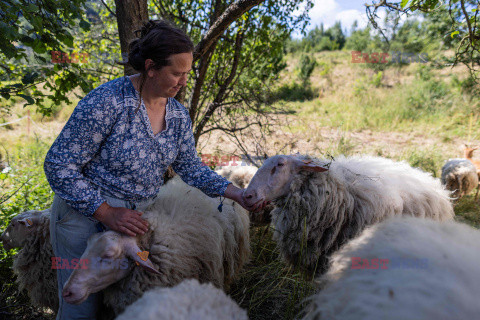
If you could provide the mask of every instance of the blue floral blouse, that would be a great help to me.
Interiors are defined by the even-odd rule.
[[[163,176],[168,166],[172,165],[173,169],[188,184],[198,188],[211,197],[223,195],[229,182],[202,164],[195,147],[191,121],[187,109],[172,97],[167,100],[165,120],[166,128],[154,136],[143,101],[137,113],[139,97],[129,77],[122,77],[103,84],[85,96],[78,104],[70,118],[48,152],[44,164],[45,174],[54,192],[75,209],[90,217],[104,201],[100,192],[108,194],[123,200],[136,202],[150,198],[156,195],[163,183]]]

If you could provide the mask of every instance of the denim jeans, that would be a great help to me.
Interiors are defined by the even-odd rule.
[[[51,243],[55,256],[70,261],[75,258],[80,258],[87,246],[87,241],[89,237],[95,233],[104,231],[105,227],[97,220],[86,216],[75,210],[59,197],[55,196],[52,206],[50,226]],[[78,305],[73,305],[64,301],[62,297],[62,291],[65,284],[73,271],[70,269],[57,269],[57,275],[59,302],[59,308],[56,319],[58,320],[71,319],[96,319],[99,308],[101,295],[100,293],[90,294],[87,300]],[[111,207],[123,207],[140,211],[142,212],[152,204],[154,199],[151,199],[137,203],[127,201],[118,199],[102,194],[103,197]]]

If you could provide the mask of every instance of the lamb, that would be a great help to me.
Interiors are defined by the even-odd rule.
[[[464,145],[464,155],[466,159],[471,161],[476,168],[479,181],[480,181],[480,160],[477,160],[473,159],[473,152],[479,148],[480,147],[475,147],[471,148],[466,145]],[[477,199],[480,188],[480,182],[477,187],[477,191],[475,196],[475,200]]]
[[[446,189],[452,191],[452,197],[459,199],[472,191],[476,187],[478,187],[479,183],[479,179],[476,168],[470,160],[464,159],[449,159],[442,168],[441,180]]]
[[[389,220],[366,229],[361,236],[351,241],[332,257],[331,269],[317,281],[321,292],[309,298],[311,303],[306,309],[305,319],[359,320],[366,319],[421,319],[425,320],[444,319],[477,319],[480,312],[480,306],[478,302],[480,295],[480,276],[478,269],[480,262],[480,231],[461,223],[451,221],[443,222],[407,217]]]
[[[161,189],[156,203],[142,215],[150,224],[149,232],[139,238],[131,237],[112,231],[96,234],[89,239],[87,247],[81,259],[90,263],[90,267],[75,269],[63,288],[63,296],[67,302],[76,304],[84,301],[90,294],[104,289],[104,302],[118,314],[127,306],[137,300],[146,291],[156,286],[165,287],[173,286],[188,278],[198,279],[201,283],[212,282],[216,287],[226,288],[248,259],[249,253],[249,224],[247,212],[241,206],[230,200],[223,202],[222,213],[218,209],[220,200],[210,198],[197,189],[187,185],[177,176]],[[136,262],[143,268],[136,268],[127,258]],[[94,269],[93,262],[99,267]]]
[[[14,248],[21,248],[13,259],[13,270],[17,277],[16,281],[20,290],[26,289],[32,304],[41,307],[47,307],[53,310],[58,310],[58,293],[56,273],[51,267],[51,259],[54,255],[50,242],[49,222],[50,220],[50,208],[42,211],[33,210],[22,213],[14,217],[1,237],[5,251]]]
[[[252,178],[258,170],[256,166],[249,165],[244,162],[234,162],[230,161],[227,166],[223,166],[215,168],[215,172],[224,177],[230,181],[236,186],[243,189],[248,186]],[[271,212],[273,209],[273,205],[268,205],[263,209],[255,213],[249,212],[250,223],[255,226],[262,226],[270,224],[271,220]]]
[[[292,156],[277,155],[266,160],[263,166],[256,173],[245,192],[244,197],[247,205],[256,207],[265,201],[273,201],[275,208],[271,213],[275,230],[273,235],[282,256],[288,263],[302,267],[312,274],[325,272],[328,262],[328,257],[350,239],[356,236],[367,226],[397,215],[427,217],[437,220],[448,220],[454,217],[453,208],[447,191],[442,188],[440,181],[418,169],[414,169],[404,162],[396,162],[384,158],[364,156],[346,157],[341,156],[332,161],[321,160],[299,155]]]
[[[201,284],[195,279],[190,279],[184,281],[172,288],[162,288],[158,287],[150,290],[144,294],[141,298],[128,307],[116,320],[128,320],[138,318],[141,314],[141,318],[147,320],[161,319],[168,320],[172,319],[195,320],[248,320],[246,311],[242,309],[229,297],[222,291],[216,288],[211,284]]]

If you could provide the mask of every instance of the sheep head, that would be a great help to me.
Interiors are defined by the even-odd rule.
[[[17,215],[13,218],[8,226],[1,236],[1,239],[3,243],[5,250],[9,250],[15,248],[23,247],[24,244],[29,235],[36,231],[41,223],[43,214],[50,214],[50,210],[48,209],[43,211],[33,210],[27,211]]]
[[[70,276],[63,289],[62,295],[65,301],[72,304],[79,304],[85,301],[91,293],[95,293],[103,289],[127,276],[134,266],[131,260],[148,271],[154,273],[159,274],[145,252],[139,247],[137,238],[120,234],[114,231],[108,231],[92,235],[87,242],[87,247],[84,253],[76,265],[77,267]]]
[[[322,172],[329,170],[317,164],[310,160],[302,160],[300,157],[292,155],[288,156],[284,155],[278,155],[267,159],[251,180],[249,185],[243,195],[245,203],[254,210],[267,201],[271,201],[286,196],[288,193],[295,174],[301,171]]]
[[[465,143],[464,148],[464,157],[467,159],[471,159],[473,156],[473,152],[479,148],[478,146],[474,147],[468,147]]]

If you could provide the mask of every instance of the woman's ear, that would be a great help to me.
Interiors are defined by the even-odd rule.
[[[154,61],[151,59],[146,59],[145,62],[145,69],[149,77],[153,77],[154,75],[154,68],[153,68],[155,65]]]

